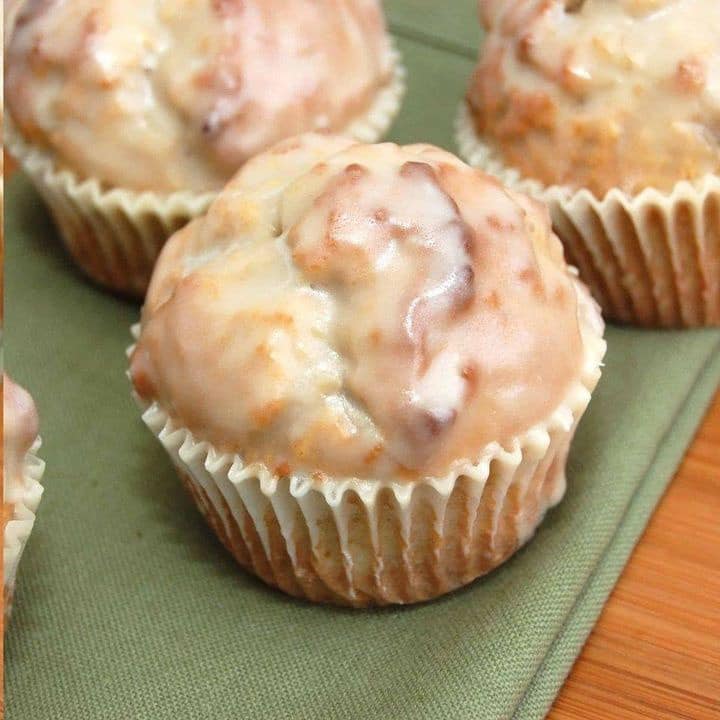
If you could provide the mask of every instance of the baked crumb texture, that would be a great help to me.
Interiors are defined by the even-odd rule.
[[[248,163],[202,217],[175,235],[163,250],[147,295],[138,340],[130,356],[130,376],[147,424],[165,445],[204,514],[241,564],[290,594],[351,605],[419,601],[449,591],[494,567],[530,537],[547,509],[563,495],[565,459],[573,431],[597,379],[604,346],[600,313],[566,264],[544,207],[432,146],[361,145],[340,137],[306,135],[284,142]]]
[[[235,2],[164,0],[153,3],[128,3],[121,0],[75,0],[61,4],[31,0],[24,4],[7,51],[6,91],[9,109],[6,134],[9,151],[18,159],[48,205],[68,251],[82,271],[96,283],[126,295],[143,298],[157,256],[166,239],[189,220],[203,213],[216,193],[248,158],[280,139],[305,130],[338,131],[362,141],[377,141],[387,130],[402,104],[405,68],[390,41],[378,0]]]

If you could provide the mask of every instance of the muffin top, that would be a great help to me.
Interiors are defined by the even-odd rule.
[[[366,112],[378,90],[389,83],[392,68],[383,15],[377,0],[66,0],[28,0],[19,14],[8,50],[5,86],[11,116],[27,141],[53,152],[58,162],[84,178],[95,177],[110,186],[164,192],[179,190],[208,191],[219,189],[245,160],[284,137],[308,130],[341,130]]]
[[[720,2],[715,0],[479,0],[486,36],[468,94],[468,103],[478,132],[498,151],[504,162],[519,169],[524,175],[549,184],[585,187],[600,197],[613,186],[634,194],[647,186],[667,190],[682,179],[692,179],[720,170]]]
[[[3,374],[2,379],[3,405],[3,462],[4,482],[3,527],[11,517],[16,503],[22,496],[24,485],[24,464],[26,455],[31,448],[38,434],[38,415],[33,399],[25,390],[13,382],[7,375]]]
[[[246,164],[212,204],[208,213],[173,236],[161,254],[146,298],[139,340],[131,357],[131,379],[141,399],[158,401],[176,423],[221,450],[240,453],[246,464],[261,463],[280,476],[399,479],[444,475],[456,462],[477,458],[488,442],[508,442],[556,410],[579,375],[584,354],[575,286],[543,205],[503,188],[497,181],[430,145],[358,144],[343,138],[309,134],[283,142]]]

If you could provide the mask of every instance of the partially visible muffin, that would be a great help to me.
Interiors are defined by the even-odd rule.
[[[131,356],[130,375],[148,422],[170,453],[202,511],[241,564],[293,595],[352,605],[419,601],[444,593],[495,567],[531,536],[545,512],[564,492],[564,463],[572,433],[597,381],[604,347],[599,312],[568,268],[544,207],[432,146],[361,145],[342,138],[307,135],[281,143],[248,163],[212,204],[207,214],[171,238],[158,262],[144,307],[139,338]]]
[[[20,12],[8,49],[6,87],[9,113],[24,138],[38,147],[49,149],[57,163],[84,178],[96,178],[109,187],[158,192],[219,190],[245,160],[279,140],[305,130],[343,130],[369,109],[377,93],[392,81],[392,57],[380,7],[376,0],[269,0],[221,0],[140,2],[123,0],[71,0],[61,3],[30,0]]]
[[[694,179],[720,170],[720,3],[714,0],[516,0],[504,3],[479,1],[486,31],[479,61],[466,98],[477,132],[512,166],[547,185],[555,184],[588,189],[599,197],[615,186],[633,194],[648,186],[667,191],[682,179]]]
[[[534,194],[550,206],[554,228],[563,242],[569,261],[576,265],[609,319],[646,326],[681,327],[720,324],[720,2],[709,0],[480,0],[480,14],[486,31],[479,58],[458,121],[459,152],[472,164],[492,172],[514,187]]]
[[[33,526],[36,512],[43,490],[40,482],[45,464],[34,455],[34,451],[39,447],[37,410],[31,396],[4,374],[2,380],[3,404],[3,512],[4,558],[4,613],[6,621],[11,609],[17,569],[20,558]]]
[[[26,0],[5,0],[3,4],[3,35],[4,43],[3,48],[7,48],[7,43],[15,23],[15,19],[21,7]]]
[[[123,0],[68,0],[64,3],[28,0],[20,12],[8,46],[5,87],[17,150],[46,197],[58,196],[51,204],[72,253],[91,277],[115,288],[139,294],[144,293],[143,278],[121,276],[145,270],[145,286],[161,237],[206,208],[210,193],[216,192],[247,159],[284,137],[309,130],[346,132],[363,140],[376,140],[387,128],[399,105],[403,84],[378,0],[162,0],[153,3]],[[101,278],[97,266],[119,255],[118,268]],[[47,169],[72,176],[48,185]],[[96,184],[93,192],[81,195],[83,180]],[[62,202],[70,199],[75,212],[68,212]],[[152,193],[153,204],[138,193]]]

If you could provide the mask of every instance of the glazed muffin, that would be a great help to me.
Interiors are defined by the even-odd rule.
[[[6,47],[15,22],[15,19],[22,5],[27,0],[5,0],[3,4],[3,29],[4,47]]]
[[[281,139],[306,130],[343,132],[362,140],[375,140],[386,130],[399,105],[403,78],[377,0],[264,0],[163,0],[155,3],[121,0],[68,0],[62,3],[30,0],[22,7],[8,46],[6,84],[8,107],[13,125],[11,146],[49,203],[70,252],[91,278],[117,290],[143,295],[160,245],[170,233],[204,210],[214,195],[246,160]]]
[[[11,608],[18,563],[35,521],[35,515],[43,490],[40,483],[45,465],[34,454],[41,444],[38,435],[38,416],[34,402],[27,392],[4,375],[2,381],[3,404],[3,516],[4,552],[4,616],[7,621]]]
[[[503,3],[481,0],[480,9],[486,35],[459,122],[459,142],[463,156],[520,188],[532,191],[550,204],[556,231],[565,243],[570,261],[577,265],[609,318],[646,325],[684,326],[720,323],[720,18],[720,4],[712,0],[589,0],[583,2],[519,0]]]
[[[422,601],[449,591],[495,568],[531,537],[548,508],[560,500],[565,489],[565,462],[572,435],[598,379],[605,347],[599,310],[566,263],[544,207],[433,146],[362,145],[343,138],[309,134],[283,142],[249,162],[214,201],[207,214],[177,233],[166,245],[156,267],[130,357],[130,377],[146,423],[163,443],[202,512],[241,565],[288,593],[313,600],[357,606]]]

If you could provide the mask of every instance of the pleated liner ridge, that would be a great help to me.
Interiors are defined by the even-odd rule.
[[[164,194],[132,191],[120,188],[106,189],[96,178],[81,180],[70,170],[57,168],[49,154],[24,142],[8,117],[6,130],[10,152],[18,161],[42,197],[49,209],[66,249],[82,272],[99,285],[123,294],[142,298],[147,288],[155,262],[167,238],[194,218],[204,213],[214,198],[215,193],[195,194],[187,191]]]
[[[216,196],[214,192],[202,193],[183,191],[165,194],[104,187],[96,178],[82,180],[67,168],[58,168],[49,153],[24,141],[8,114],[5,129],[9,151],[20,163],[47,204],[64,244],[72,258],[85,275],[100,285],[125,295],[141,298],[145,295],[157,257],[168,238],[192,219],[203,214]],[[379,91],[369,111],[351,123],[345,131],[349,135],[365,142],[375,142],[386,132],[400,107],[405,89],[405,72],[399,52],[392,48],[393,77],[388,86]]]
[[[23,482],[22,495],[15,503],[12,516],[4,527],[4,552],[3,557],[4,579],[4,615],[6,622],[10,615],[17,571],[21,556],[33,528],[37,510],[43,491],[43,487],[40,482],[44,473],[45,463],[36,454],[41,446],[41,438],[37,437],[30,450],[25,456],[23,466]],[[7,502],[7,492],[4,498]]]
[[[144,405],[143,420],[165,448],[201,512],[239,564],[265,581],[293,596],[340,605],[361,606],[411,603],[431,599],[461,586],[498,566],[531,537],[548,509],[561,500],[565,490],[565,464],[572,437],[599,377],[604,352],[603,325],[597,308],[581,284],[577,283],[585,352],[581,377],[574,383],[564,401],[549,417],[503,448],[495,442],[485,447],[474,461],[459,461],[445,477],[396,482],[382,480],[330,479],[317,482],[303,476],[279,477],[260,464],[245,465],[238,454],[220,453],[186,429],[176,425],[159,404]]]
[[[461,156],[470,164],[497,177],[508,186],[530,194],[546,202],[550,209],[554,229],[563,242],[568,261],[579,269],[580,275],[602,307],[606,318],[629,324],[650,327],[691,327],[720,325],[720,177],[707,174],[694,182],[680,181],[667,193],[650,187],[633,196],[613,188],[601,199],[585,189],[577,191],[561,186],[544,186],[537,181],[522,177],[517,170],[505,166],[495,151],[477,137],[469,111],[463,102],[457,117],[456,134]]]

